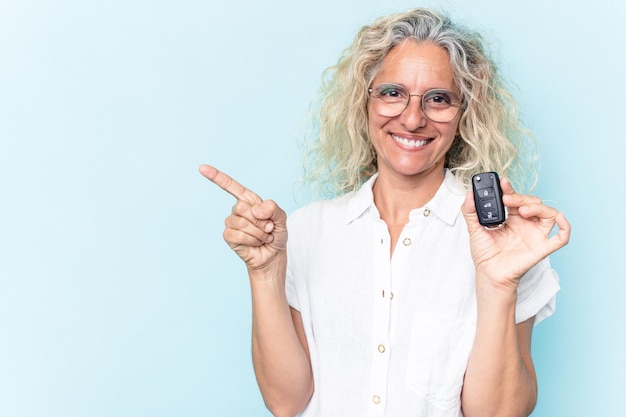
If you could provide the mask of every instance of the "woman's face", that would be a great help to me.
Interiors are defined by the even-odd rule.
[[[394,117],[382,116],[374,110],[372,103],[379,98],[370,97],[368,108],[368,117],[369,135],[377,155],[379,176],[391,176],[401,179],[433,178],[441,182],[446,153],[450,148],[457,133],[461,110],[450,122],[434,122],[426,117],[421,107],[421,97],[413,94],[421,94],[432,89],[445,89],[459,94],[459,90],[455,83],[447,52],[442,48],[430,42],[417,43],[408,39],[401,44],[393,48],[384,59],[381,71],[372,82],[372,87],[384,83],[400,84],[412,95],[409,104],[403,112]]]

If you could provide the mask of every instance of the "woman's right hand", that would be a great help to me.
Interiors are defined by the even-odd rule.
[[[246,264],[249,270],[263,270],[270,269],[278,255],[285,253],[287,238],[286,213],[272,200],[263,201],[257,194],[246,188],[226,174],[209,165],[202,165],[198,168],[201,174],[237,199],[230,215],[226,218],[223,236],[228,244]]]

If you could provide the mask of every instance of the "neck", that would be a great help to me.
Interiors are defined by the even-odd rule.
[[[393,177],[380,173],[373,187],[374,202],[383,220],[390,226],[403,226],[408,222],[408,218],[410,211],[416,208],[423,207],[426,203],[432,199],[442,183],[444,178],[444,170],[442,169],[430,173],[426,176],[419,175],[414,177]]]

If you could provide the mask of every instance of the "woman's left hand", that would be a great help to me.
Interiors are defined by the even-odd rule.
[[[547,206],[537,197],[516,193],[508,179],[504,178],[500,181],[503,192],[503,201],[508,211],[508,217],[502,228],[495,230],[485,229],[478,221],[472,193],[469,192],[462,208],[469,232],[472,257],[478,274],[488,278],[495,285],[516,289],[522,275],[544,258],[567,244],[570,236],[570,225],[562,213],[551,207]],[[558,231],[551,236],[554,225],[558,226]]]

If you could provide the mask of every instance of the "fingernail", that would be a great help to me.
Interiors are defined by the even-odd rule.
[[[274,226],[272,222],[269,222],[265,225],[264,230],[264,231],[268,233],[272,231],[274,228]]]

